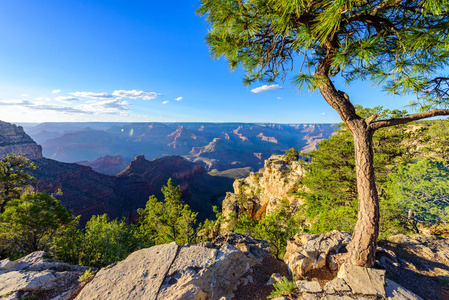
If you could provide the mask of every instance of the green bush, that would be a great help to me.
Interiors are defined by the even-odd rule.
[[[276,210],[264,216],[262,220],[256,221],[251,218],[245,213],[241,214],[238,216],[234,215],[230,216],[229,225],[229,229],[235,232],[249,235],[255,238],[264,240],[268,242],[273,256],[279,259],[282,259],[285,253],[287,239],[302,231],[302,222],[301,215],[293,213],[290,208],[288,200],[284,200]]]
[[[193,242],[196,235],[193,227],[196,222],[197,213],[193,213],[188,205],[183,203],[181,199],[180,186],[175,187],[171,179],[169,179],[166,186],[161,189],[164,195],[164,201],[160,203],[154,195],[150,197],[145,209],[138,209],[139,219],[140,231],[147,239],[155,241],[156,244],[162,244],[174,241],[179,244],[184,244]]]
[[[10,200],[5,207],[5,211],[0,216],[0,246],[6,249],[7,255],[14,258],[34,251],[43,250],[48,251],[54,239],[61,235],[66,227],[71,225],[75,221],[70,212],[63,207],[58,200],[52,196],[44,192],[40,193],[31,193],[22,195],[19,199]]]
[[[143,239],[135,225],[127,225],[124,219],[120,221],[116,220],[110,221],[107,215],[106,214],[99,216],[93,216],[87,223],[84,229],[78,229],[75,225],[67,229],[64,236],[60,236],[54,243],[53,248],[56,257],[61,260],[72,263],[99,268],[103,267],[124,259],[130,253],[144,247],[150,247],[152,243]]]
[[[404,215],[408,216],[409,220],[415,223],[422,223],[427,225],[436,224],[448,221],[449,209],[449,171],[447,168],[447,162],[439,160],[425,159],[424,160],[404,166],[399,167],[398,171],[389,175],[390,181],[388,185],[388,190],[391,194],[392,198]]]
[[[268,296],[268,299],[271,299],[284,296],[292,296],[294,293],[296,289],[296,282],[285,277],[283,277],[282,281],[274,283],[273,286],[275,290]]]

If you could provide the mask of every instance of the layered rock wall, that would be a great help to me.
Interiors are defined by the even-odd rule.
[[[0,121],[0,157],[4,155],[11,154],[21,154],[25,155],[28,159],[37,159],[42,158],[42,147],[32,140],[31,137],[26,134],[21,126],[17,126],[12,124]]]

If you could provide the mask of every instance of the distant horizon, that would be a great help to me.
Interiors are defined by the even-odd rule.
[[[34,124],[57,123],[75,124],[90,123],[102,123],[131,124],[139,124],[156,123],[160,123],[164,124],[169,123],[181,123],[196,124],[194,123],[203,124],[268,124],[287,125],[320,124],[331,124],[329,125],[335,124],[342,123],[340,122],[308,122],[286,123],[276,122],[236,122],[228,121],[221,122],[201,121],[156,121],[134,122],[127,122],[105,121],[81,121],[77,122],[69,121],[66,122],[62,121],[60,122],[56,121],[34,122],[9,122],[1,120],[1,121],[13,124]]]

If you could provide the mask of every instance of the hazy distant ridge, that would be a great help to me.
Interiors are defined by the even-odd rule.
[[[37,125],[22,124],[28,133],[37,143],[43,145],[43,156],[65,162],[92,161],[105,155],[121,155],[127,162],[139,155],[144,155],[149,159],[170,155],[180,155],[192,161],[199,162],[209,170],[215,169],[222,170],[251,166],[256,168],[263,166],[263,161],[274,153],[281,153],[292,147],[302,151],[308,151],[316,148],[317,143],[333,134],[335,128],[335,124],[283,124],[261,123],[111,123],[90,122],[88,123],[44,123]]]

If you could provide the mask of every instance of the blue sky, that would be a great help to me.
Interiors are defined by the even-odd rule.
[[[224,59],[217,60],[211,59],[205,40],[207,25],[204,19],[195,14],[198,1],[184,0],[173,1],[127,0],[88,1],[84,0],[16,0],[0,2],[0,120],[11,122],[81,121],[126,121],[135,122],[158,121],[255,122],[300,123],[328,123],[339,122],[339,117],[318,93],[300,92],[287,80],[271,90],[255,93],[264,83],[246,87],[242,85],[243,71],[230,72]],[[338,88],[347,92],[353,102],[371,107],[379,105],[390,108],[400,108],[407,102],[401,97],[386,96],[380,89],[375,89],[366,82],[356,82],[350,88],[338,83]]]

